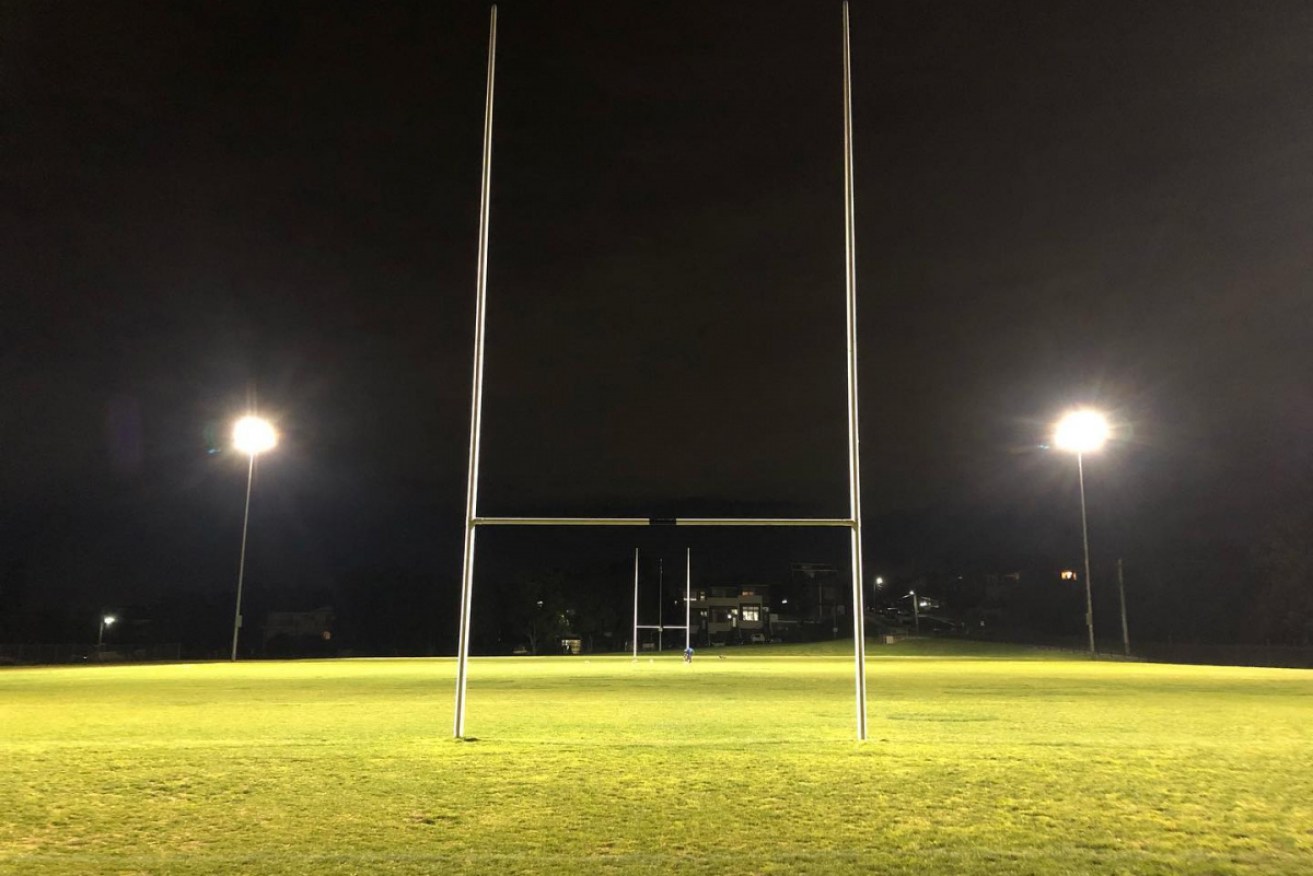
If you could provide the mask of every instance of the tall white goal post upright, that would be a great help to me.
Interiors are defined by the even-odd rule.
[[[685,634],[685,649],[686,653],[691,647],[691,548],[686,549],[686,583],[685,606],[685,622],[684,626]]]
[[[857,740],[867,739],[864,611],[861,535],[858,417],[855,243],[849,4],[844,0],[842,41],[843,93],[843,142],[847,379],[850,514],[845,518],[502,517],[478,517],[477,496],[484,365],[493,107],[495,75],[497,6],[491,6],[477,264],[473,379],[468,477],[454,720],[454,737],[464,739],[476,531],[479,526],[728,526],[847,527],[850,532],[852,567],[856,721]],[[638,555],[635,551],[635,624],[637,628]],[[686,642],[688,634],[688,609],[686,604]],[[637,635],[633,644],[637,655]]]

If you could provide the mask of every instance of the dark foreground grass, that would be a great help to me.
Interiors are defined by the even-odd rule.
[[[471,666],[469,730],[479,741],[450,740],[454,663],[449,660],[373,660],[0,671],[0,872],[13,874],[828,873],[1312,873],[1313,869],[1313,672],[1086,662],[978,649],[938,656],[914,644],[870,647],[871,742],[854,744],[850,660],[780,650],[730,651],[685,666],[676,658],[542,658],[478,660]]]

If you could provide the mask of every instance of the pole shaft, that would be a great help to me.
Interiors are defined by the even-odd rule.
[[[844,141],[843,146],[845,197],[845,262],[848,365],[847,370],[848,407],[851,539],[856,716],[856,733],[858,741],[867,739],[867,723],[863,575],[862,565],[857,350],[855,244],[855,205],[849,5],[845,0],[843,7],[843,99]]]
[[[659,558],[659,575],[658,598],[658,644],[657,651],[659,655],[663,650],[663,624],[664,602],[664,583],[663,558]]]
[[[1096,657],[1096,650],[1093,621],[1091,569],[1087,522],[1085,493],[1083,473],[1083,454],[1077,453],[1080,496],[1082,533],[1084,556],[1085,588],[1087,609],[1086,616],[1090,655]]]
[[[248,480],[245,498],[236,598],[231,653],[231,660],[236,662],[241,621],[241,614],[248,527],[253,478],[255,463],[255,454],[251,453],[249,458],[248,473]]]
[[[691,646],[691,547],[686,550],[686,595],[685,599],[686,615],[685,620],[686,642],[686,652]]]
[[[475,536],[484,362],[491,169],[497,18],[496,4],[491,7],[490,20],[480,205],[480,216],[476,281],[476,303],[472,401],[462,582],[454,720],[454,737],[465,737],[465,712],[475,551]]]
[[[638,655],[638,609],[639,587],[639,551],[636,547],[634,554],[634,596],[633,619],[633,635],[632,640],[633,658],[636,662]]]
[[[1123,635],[1124,655],[1129,657],[1131,653],[1130,649],[1126,607],[1123,568],[1123,562],[1120,557],[1117,562],[1117,575],[1120,599],[1121,621]]]

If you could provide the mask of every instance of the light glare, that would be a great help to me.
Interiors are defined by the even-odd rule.
[[[1109,425],[1103,414],[1090,410],[1076,410],[1065,415],[1057,425],[1054,434],[1054,445],[1059,449],[1080,454],[1096,451],[1101,448],[1108,438],[1110,433]]]
[[[253,416],[245,416],[237,421],[233,430],[233,444],[239,450],[250,455],[255,455],[269,450],[277,445],[277,435],[272,425],[267,421],[261,418]]]

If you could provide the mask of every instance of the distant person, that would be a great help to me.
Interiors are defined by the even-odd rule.
[[[683,654],[683,658],[685,663],[691,663],[694,654],[694,650],[690,645],[684,649]]]

